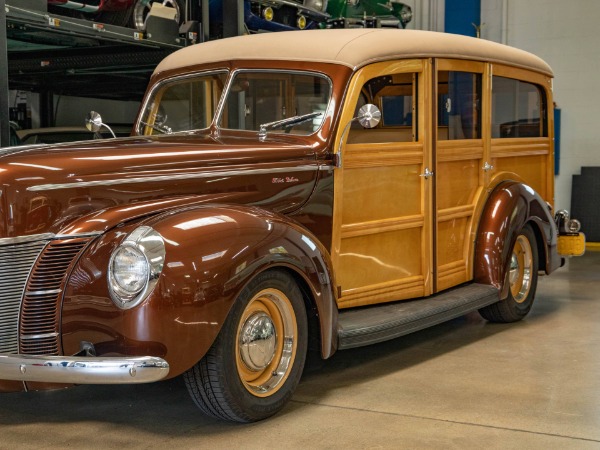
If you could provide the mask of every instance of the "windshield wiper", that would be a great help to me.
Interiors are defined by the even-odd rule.
[[[294,126],[311,120],[323,114],[323,112],[314,112],[312,113],[304,114],[263,124],[260,125],[258,134],[260,138],[264,138],[267,134],[267,130],[272,129],[281,128],[285,128],[290,129]]]
[[[170,127],[162,125],[156,124],[150,124],[140,120],[140,123],[145,126],[152,128],[154,130],[159,132],[163,134],[172,134],[172,130]]]

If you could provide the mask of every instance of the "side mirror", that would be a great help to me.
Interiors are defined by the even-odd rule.
[[[372,104],[366,104],[361,106],[358,112],[358,116],[351,121],[357,120],[361,126],[368,129],[376,127],[379,123],[381,119],[381,112],[378,107]]]
[[[85,125],[88,130],[95,133],[99,132],[102,127],[104,127],[108,129],[112,135],[113,138],[116,138],[116,136],[112,129],[107,125],[102,122],[102,119],[100,114],[94,111],[90,111],[85,119]]]
[[[338,150],[338,152],[334,154],[334,165],[339,168],[342,164],[342,144],[347,133],[352,123],[358,121],[361,126],[368,129],[376,127],[379,123],[381,119],[381,112],[378,107],[372,104],[365,104],[359,108],[358,115],[350,120],[346,125],[341,135]]]

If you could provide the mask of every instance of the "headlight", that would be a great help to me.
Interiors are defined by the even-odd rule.
[[[112,262],[111,271],[113,275],[116,287],[126,295],[133,296],[141,291],[145,286],[148,280],[149,266],[148,262],[144,254],[138,248],[131,246],[122,246],[115,251]]]
[[[408,5],[404,5],[400,13],[400,17],[403,24],[407,24],[412,20],[413,16],[412,10]]]
[[[328,0],[304,0],[303,3],[304,6],[321,12],[325,12],[327,8],[327,6]]]
[[[152,291],[157,282],[163,267],[165,256],[165,246],[161,235],[151,227],[143,226],[133,231],[113,253],[110,260],[108,274],[108,281],[111,298],[117,306],[123,309],[129,309],[141,303]]]

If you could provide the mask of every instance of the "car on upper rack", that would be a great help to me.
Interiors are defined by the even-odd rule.
[[[0,151],[0,291],[0,392],[48,389],[74,384],[151,382],[183,375],[191,397],[204,413],[227,420],[249,422],[267,418],[282,409],[299,383],[309,349],[329,359],[336,351],[390,340],[476,310],[491,322],[513,322],[525,318],[533,305],[539,275],[555,272],[567,257],[583,253],[586,244],[578,223],[564,211],[554,211],[552,70],[543,60],[529,53],[488,41],[449,34],[393,29],[302,30],[237,37],[191,46],[171,54],[155,69],[130,137],[41,146],[14,147]],[[102,118],[92,113],[87,124],[94,132],[102,128]]]
[[[270,31],[286,31],[302,29],[325,28],[387,27],[405,28],[412,18],[412,8],[403,2],[384,0],[264,0],[243,0],[243,15],[246,28],[249,32]],[[87,18],[115,25],[126,26],[142,31],[146,31],[148,16],[154,6],[173,8],[172,18],[180,24],[188,20],[201,20],[191,17],[189,3],[183,0],[48,0],[50,12],[72,15],[76,17]],[[224,8],[223,0],[208,0],[210,33],[214,38],[223,36],[222,28]]]

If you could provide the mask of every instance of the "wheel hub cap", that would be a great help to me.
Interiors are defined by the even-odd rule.
[[[531,286],[532,274],[535,269],[533,266],[533,260],[531,244],[527,238],[522,235],[519,235],[515,244],[511,258],[509,272],[509,279],[510,287],[514,300],[518,303],[522,303],[527,299]]]
[[[249,317],[243,326],[240,335],[240,349],[242,361],[251,370],[258,371],[267,367],[273,359],[276,351],[277,338],[274,324],[270,317],[261,311]]]

